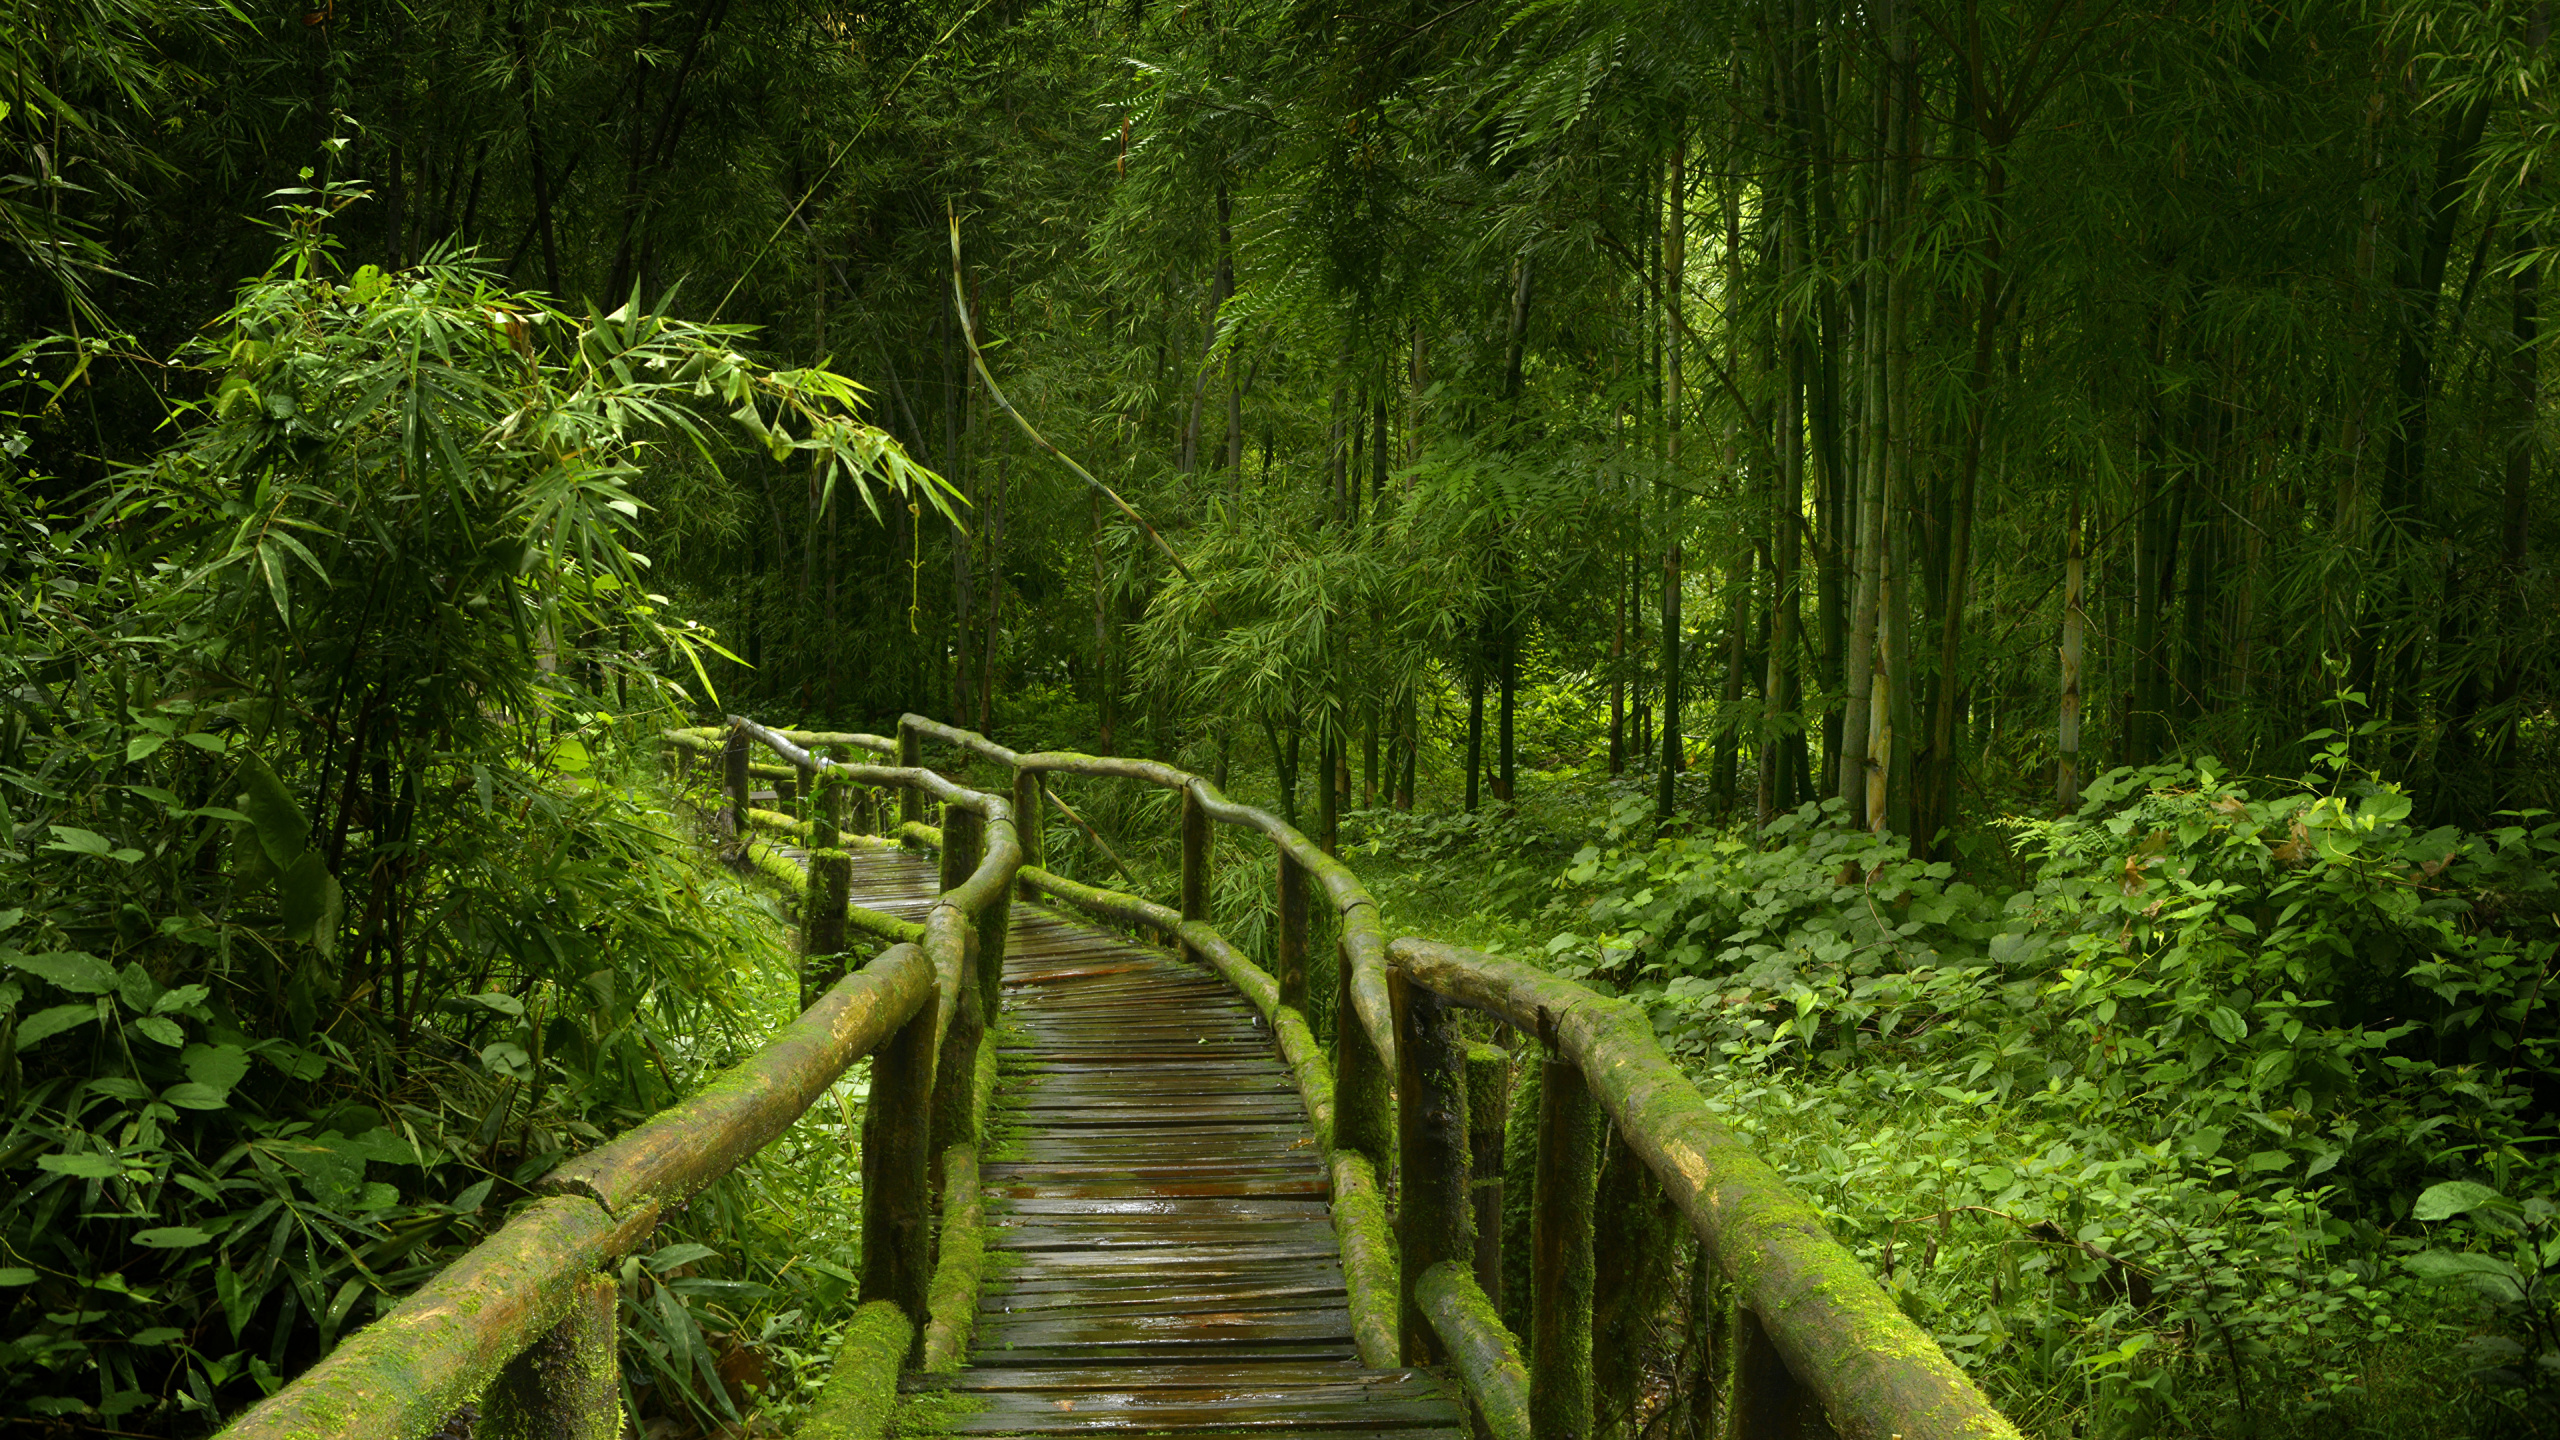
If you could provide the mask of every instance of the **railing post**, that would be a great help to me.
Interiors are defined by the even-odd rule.
[[[1333,1020],[1334,1039],[1335,1147],[1366,1154],[1384,1179],[1395,1156],[1395,1143],[1388,1124],[1393,1083],[1356,1007],[1354,996],[1354,969],[1349,945],[1337,944],[1336,961],[1337,986]]]
[[[1503,1305],[1502,1246],[1504,1186],[1503,1177],[1503,1147],[1507,1122],[1511,1054],[1496,1045],[1476,1043],[1466,1045],[1465,1062],[1474,1241],[1474,1271],[1478,1284],[1498,1315]]]
[[[617,1312],[620,1289],[610,1276],[592,1275],[580,1281],[569,1310],[556,1325],[502,1369],[485,1394],[475,1434],[488,1440],[617,1440],[622,1428]]]
[[[921,767],[922,741],[920,733],[912,729],[902,718],[898,732],[898,764],[909,769]],[[923,815],[924,795],[920,789],[910,786],[900,788],[899,824],[920,822]]]
[[[1464,1046],[1452,1022],[1450,1001],[1392,971],[1389,978],[1398,1049],[1398,1136],[1400,1188],[1397,1221],[1400,1257],[1400,1348],[1405,1364],[1429,1364],[1443,1358],[1436,1335],[1418,1301],[1416,1288],[1422,1274],[1443,1260],[1471,1266],[1474,1259]]]
[[[942,836],[938,888],[943,894],[960,887],[974,874],[985,855],[985,821],[974,812],[955,805],[945,805],[942,814]],[[1009,897],[1001,893],[978,914],[967,917],[978,938],[973,976],[983,1014],[993,1016],[999,999],[1005,935],[1009,922]]]
[[[1284,845],[1278,849],[1276,973],[1279,1003],[1304,1013],[1306,1005],[1306,966],[1309,926],[1309,874]]]
[[[1012,805],[1018,842],[1022,849],[1024,867],[1045,869],[1045,825],[1042,817],[1044,790],[1042,776],[1037,770],[1016,769],[1012,789]],[[1036,899],[1035,891],[1027,880],[1019,882],[1022,899],[1029,901]]]
[[[779,777],[775,778],[776,811],[798,819],[806,819],[799,811],[799,797],[804,793],[799,776]]]
[[[1592,1434],[1593,1211],[1600,1126],[1598,1109],[1577,1066],[1550,1053],[1541,1060],[1536,1162],[1531,1225],[1530,1409],[1534,1440],[1585,1440]]]
[[[935,1195],[942,1191],[942,1156],[954,1144],[978,1142],[981,1117],[975,1111],[978,1050],[984,1041],[987,1013],[980,1003],[980,991],[969,975],[978,942],[975,933],[962,928],[963,959],[958,971],[964,978],[951,1022],[945,1033],[935,1078],[930,1124],[929,1185]]]
[[[808,858],[808,877],[800,920],[801,946],[801,1006],[804,1010],[844,975],[851,871],[850,855],[830,848],[811,851]]]
[[[812,772],[806,816],[810,826],[812,849],[832,849],[840,844],[844,825],[843,791],[847,782],[837,776],[822,772]]]
[[[1726,1399],[1724,1435],[1727,1440],[1833,1440],[1835,1433],[1814,1396],[1796,1380],[1757,1314],[1748,1307],[1738,1304],[1733,1308],[1733,1365],[1731,1387]]]
[[[1211,853],[1211,821],[1196,791],[1186,784],[1182,792],[1180,910],[1183,921],[1208,920]],[[1183,958],[1190,963],[1206,965],[1206,958],[1185,940],[1180,947]]]
[[[728,837],[742,841],[749,831],[746,813],[749,803],[749,739],[743,727],[732,727],[728,733],[723,754],[725,783],[728,800]]]
[[[885,1300],[897,1305],[913,1324],[916,1340],[909,1359],[920,1357],[922,1333],[929,1318],[931,1210],[928,1157],[930,1112],[934,1089],[935,1033],[939,1009],[938,984],[929,984],[919,1009],[872,1058],[871,1087],[862,1122],[862,1274],[858,1297],[862,1302]]]

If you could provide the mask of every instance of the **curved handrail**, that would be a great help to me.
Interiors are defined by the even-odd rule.
[[[911,713],[901,716],[900,728],[939,739],[1020,771],[1140,780],[1193,797],[1211,819],[1259,831],[1322,883],[1340,914],[1341,943],[1353,967],[1352,994],[1361,1024],[1383,1066],[1392,1074],[1396,1066],[1396,1038],[1386,982],[1386,942],[1375,901],[1353,871],[1287,822],[1265,810],[1229,800],[1208,779],[1161,762],[1060,751],[1020,753],[981,736]]]
[[[1200,776],[1157,762],[1056,752],[1019,753],[976,734],[911,714],[901,718],[901,732],[941,739],[1025,774],[1058,773],[1139,779],[1180,792],[1210,818],[1259,830],[1324,883],[1343,913],[1342,942],[1363,1034],[1412,1107],[1431,1095],[1413,1069],[1436,1060],[1401,1049],[1400,1016],[1429,1028],[1428,1006],[1404,1006],[1393,987],[1406,984],[1492,1016],[1553,1046],[1571,1061],[1632,1152],[1658,1178],[1783,1364],[1776,1385],[1800,1385],[1841,1432],[1861,1440],[1953,1440],[2017,1436],[2016,1430],[1917,1324],[1911,1321],[1783,1180],[1719,1123],[1655,1039],[1649,1019],[1634,1005],[1513,961],[1414,937],[1385,941],[1374,902],[1355,874],[1277,816],[1230,801]],[[1507,1430],[1521,1407],[1516,1364],[1503,1360],[1505,1336],[1470,1275],[1426,1247],[1419,1267],[1412,1232],[1429,1224],[1405,1225],[1405,1292],[1457,1357],[1489,1416]],[[1023,871],[1032,886],[1108,917],[1181,935],[1262,1008],[1268,976],[1236,953],[1206,922],[1136,897],[1062,881],[1041,869]],[[1406,1170],[1447,1144],[1445,1116],[1403,1129]],[[1357,1269],[1352,1227],[1344,1226],[1346,1273],[1352,1282],[1355,1328],[1367,1328]],[[1408,1204],[1425,1205],[1423,1177],[1409,1172],[1403,1182]],[[1451,1050],[1425,1027],[1425,1050]],[[1773,1394],[1753,1402],[1783,1409],[1793,1403]],[[1417,1151],[1415,1133],[1434,1130]],[[1265,1013],[1294,1014],[1275,1002]]]

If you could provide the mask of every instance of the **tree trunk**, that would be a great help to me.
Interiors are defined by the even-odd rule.
[[[1679,492],[1676,481],[1663,497],[1663,585],[1661,605],[1662,745],[1656,802],[1656,821],[1668,823],[1677,808],[1676,778],[1683,765],[1681,701],[1683,673],[1681,623],[1683,576]],[[1663,293],[1668,322],[1664,328],[1665,370],[1663,400],[1665,416],[1664,461],[1675,478],[1681,471],[1683,386],[1681,305],[1684,291],[1686,235],[1685,132],[1674,144],[1670,162]]]
[[[2085,540],[2078,496],[2074,496],[2067,535],[2060,654],[2060,703],[2057,736],[2056,796],[2059,813],[2068,814],[2075,808],[2080,792],[2080,763],[2085,574]]]

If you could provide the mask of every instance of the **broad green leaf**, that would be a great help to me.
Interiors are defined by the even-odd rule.
[[[114,1178],[122,1169],[115,1155],[96,1152],[48,1154],[37,1159],[39,1169],[76,1178],[93,1179]]]
[[[282,906],[282,923],[287,934],[307,940],[326,955],[333,949],[342,912],[343,896],[339,882],[326,866],[325,858],[318,850],[307,850],[280,876],[277,887]]]
[[[44,1040],[97,1018],[97,1002],[50,1007],[33,1013],[20,1023],[16,1041],[21,1048],[30,1047]]]
[[[95,995],[108,993],[114,986],[114,975],[103,961],[84,952],[50,952],[45,954],[10,956],[5,963],[32,974],[70,993]]]
[[[240,1046],[199,1044],[187,1046],[180,1058],[180,1063],[190,1081],[214,1090],[227,1093],[245,1076],[248,1066],[248,1053]]]
[[[2430,1187],[2420,1195],[2412,1211],[2415,1219],[2430,1222],[2452,1218],[2501,1199],[2499,1192],[2491,1187],[2473,1182],[2447,1181]]]
[[[173,1249],[187,1248],[208,1243],[212,1237],[205,1230],[192,1226],[176,1226],[144,1230],[132,1236],[134,1243],[150,1248]]]
[[[177,1022],[165,1016],[142,1016],[130,1022],[130,1029],[160,1044],[174,1048],[181,1046],[185,1043],[184,1031]]]
[[[56,836],[56,840],[40,847],[45,850],[82,854],[103,857],[110,855],[114,848],[107,839],[90,830],[57,824],[49,827]]]
[[[180,1109],[203,1110],[219,1110],[227,1106],[227,1093],[208,1086],[193,1082],[186,1082],[171,1087],[160,1096],[164,1102]]]
[[[23,1267],[0,1267],[0,1287],[20,1287],[33,1284],[38,1277],[34,1270]]]
[[[168,743],[169,737],[157,734],[144,733],[133,737],[126,746],[126,758],[128,762],[137,762],[155,753]]]
[[[251,827],[268,860],[281,871],[304,856],[310,824],[288,789],[259,755],[247,753],[240,759],[238,808],[250,818]]]

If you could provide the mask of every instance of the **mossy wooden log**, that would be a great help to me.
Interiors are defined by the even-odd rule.
[[[794,1440],[884,1440],[895,1410],[898,1376],[915,1340],[915,1326],[898,1306],[883,1300],[861,1305],[846,1332],[818,1398],[793,1429]]]
[[[1733,1357],[1725,1408],[1724,1434],[1728,1440],[1834,1440],[1834,1433],[1813,1393],[1799,1383],[1760,1317],[1747,1307],[1734,1308],[1729,1342]]]
[[[807,870],[796,860],[782,853],[777,847],[749,838],[741,847],[741,858],[745,861],[752,876],[766,880],[796,899],[805,893],[807,882]]]
[[[813,994],[820,993],[843,977],[850,906],[851,856],[839,850],[818,850],[808,855],[802,908],[799,920],[804,1006]]]
[[[618,1316],[620,1288],[610,1275],[589,1275],[579,1282],[575,1298],[560,1321],[505,1367],[483,1398],[474,1440],[620,1440],[623,1427]]]
[[[904,850],[898,842],[874,836],[851,833],[840,828],[835,829],[835,845],[828,846],[817,844],[819,828],[811,822],[800,821],[780,812],[754,808],[747,813],[750,823],[757,831],[789,836],[812,848],[831,848],[870,851]]]
[[[1090,886],[1046,871],[1025,868],[1022,875],[1035,890],[1105,921],[1154,932],[1160,935],[1178,934],[1183,924],[1178,911],[1133,895]]]
[[[965,961],[955,971],[961,978],[955,1010],[940,1040],[931,1113],[931,1152],[937,1167],[944,1152],[955,1145],[975,1145],[979,1138],[979,1117],[974,1103],[977,1058],[990,1026],[971,967]],[[965,951],[974,951],[975,933],[963,930],[960,934]]]
[[[902,719],[897,740],[897,758],[899,768],[911,770],[922,768],[922,737]],[[924,795],[911,788],[900,791],[899,818],[901,826],[922,822]]]
[[[1372,1368],[1394,1367],[1400,1363],[1398,1332],[1399,1290],[1395,1236],[1386,1212],[1380,1181],[1368,1156],[1338,1149],[1331,1154],[1332,1218],[1341,1254],[1355,1349],[1362,1364]]]
[[[1473,1274],[1499,1314],[1502,1304],[1502,1252],[1504,1203],[1503,1151],[1511,1073],[1511,1054],[1497,1045],[1470,1042],[1465,1049],[1468,1137],[1471,1171],[1469,1184],[1474,1228]]]
[[[1017,836],[1023,851],[1023,865],[1032,868],[1045,868],[1044,788],[1039,771],[1017,768],[1014,772],[1011,800]],[[1021,889],[1021,897],[1027,901],[1034,897],[1026,884]]]
[[[617,1220],[585,1196],[555,1196],[533,1201],[488,1240],[466,1252],[380,1319],[355,1332],[290,1386],[262,1402],[221,1432],[226,1440],[417,1440],[436,1431],[456,1408],[479,1400],[500,1369],[579,1305],[587,1280],[643,1242],[658,1223],[657,1209],[648,1206]]]
[[[1604,1436],[1633,1436],[1646,1383],[1644,1356],[1656,1320],[1670,1299],[1679,1251],[1678,1218],[1668,1203],[1658,1180],[1629,1146],[1623,1134],[1614,1127],[1604,1143],[1592,1208],[1594,1265],[1592,1390],[1595,1433]]]
[[[858,1297],[863,1301],[885,1300],[897,1306],[911,1323],[910,1334],[919,1338],[929,1317],[932,1199],[928,1187],[930,1134],[925,1120],[932,1098],[939,999],[929,979],[926,998],[874,1057],[871,1086],[862,1121],[862,1271]],[[854,979],[869,975],[897,957],[902,974],[927,966],[922,949],[898,946]]]
[[[1316,1145],[1320,1151],[1330,1151],[1334,1144],[1334,1115],[1333,1086],[1328,1059],[1301,1011],[1291,1007],[1276,1005],[1268,1015],[1282,1059],[1289,1067],[1308,1114]]]
[[[877,735],[857,732],[820,732],[797,729],[776,728],[775,733],[803,747],[825,746],[858,748],[887,756],[896,756],[898,748],[896,740]]]
[[[1431,1364],[1444,1358],[1415,1288],[1422,1274],[1445,1260],[1470,1267],[1474,1257],[1464,1044],[1455,1026],[1453,1007],[1441,996],[1394,975],[1391,992],[1400,1048],[1397,1100],[1399,1154],[1397,1228],[1402,1289],[1398,1338],[1405,1364]]]
[[[845,795],[850,782],[821,772],[813,775],[812,803],[805,818],[806,835],[815,848],[838,848],[840,839],[846,828],[847,809]]]
[[[951,1145],[941,1156],[942,1202],[936,1262],[929,1303],[930,1315],[923,1341],[922,1369],[933,1372],[956,1370],[965,1362],[974,1330],[984,1260],[983,1195],[979,1177],[979,1145],[970,1143]]]
[[[1280,1002],[1302,1012],[1306,1003],[1306,970],[1309,923],[1308,871],[1284,847],[1278,847],[1276,896],[1277,926],[1275,965]]]
[[[1540,1061],[1534,1199],[1531,1212],[1530,1405],[1536,1440],[1589,1440],[1593,1427],[1591,1375],[1594,1291],[1593,1210],[1601,1130],[1600,1113],[1575,1065],[1551,1055]]]
[[[1549,1013],[1559,1047],[1579,1068],[1594,1095],[1709,1249],[1742,1302],[1759,1312],[1793,1373],[1813,1391],[1832,1422],[1848,1440],[1953,1440],[1957,1437],[2015,1437],[2018,1432],[1830,1234],[1817,1213],[1721,1124],[1658,1043],[1642,1010],[1516,962],[1429,941],[1398,940],[1394,963],[1423,985],[1536,1033],[1541,1009]]]
[[[1414,1288],[1423,1313],[1435,1334],[1439,1349],[1457,1373],[1491,1440],[1533,1440],[1528,1397],[1529,1380],[1514,1337],[1500,1322],[1496,1305],[1476,1284],[1464,1261],[1440,1261],[1419,1277]]]
[[[1185,924],[1207,924],[1211,874],[1211,822],[1196,793],[1187,787],[1183,790],[1180,820],[1180,860],[1179,911]],[[1183,958],[1197,964],[1206,960],[1185,937],[1182,947]]]
[[[901,945],[838,983],[749,1060],[725,1072],[692,1096],[618,1139],[556,1167],[541,1184],[549,1192],[590,1196],[617,1217],[676,1205],[733,1168],[787,1128],[857,1057],[880,1050],[919,1013],[931,1020],[932,974],[920,950]]]
[[[1395,1141],[1392,1077],[1362,1026],[1343,1022],[1352,1012],[1352,995],[1355,979],[1348,963],[1338,965],[1333,1064],[1334,1132],[1336,1146],[1366,1154],[1373,1162],[1384,1166],[1393,1160]]]
[[[748,737],[743,728],[733,728],[724,743],[724,793],[727,799],[726,834],[734,839],[747,833],[746,813],[750,805],[750,789]]]

